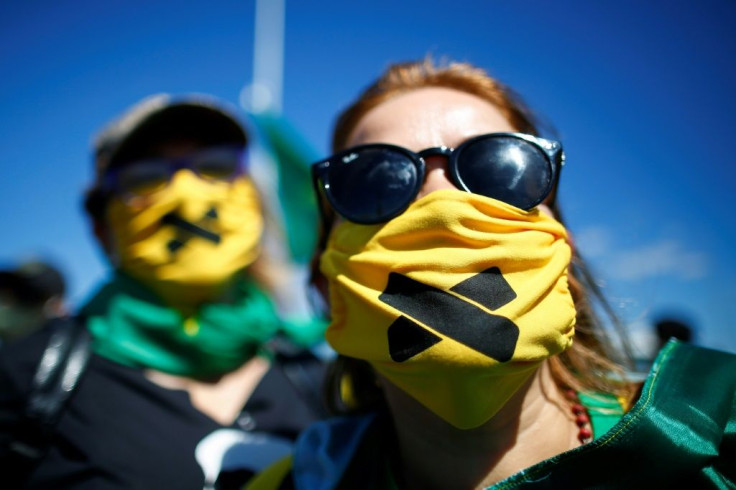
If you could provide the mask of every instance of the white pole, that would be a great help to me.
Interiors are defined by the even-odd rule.
[[[253,112],[262,112],[267,110],[279,114],[282,108],[283,72],[284,44],[285,5],[285,0],[255,0],[255,22],[253,68],[253,78],[251,86],[246,85],[241,93],[241,104]]]

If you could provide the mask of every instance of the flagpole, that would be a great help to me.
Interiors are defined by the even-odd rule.
[[[317,158],[311,147],[299,133],[282,118],[284,63],[285,0],[255,0],[253,63],[252,81],[244,85],[239,95],[239,103],[250,115],[248,119],[259,137],[250,146],[250,174],[262,192],[264,207],[270,215],[276,217],[281,226],[270,226],[264,231],[263,247],[271,257],[280,259],[287,274],[278,274],[281,278],[272,291],[279,313],[283,318],[304,322],[303,329],[310,331],[306,324],[323,323],[316,320],[308,299],[306,287],[294,287],[295,283],[306,285],[310,270],[309,263],[316,240],[318,221],[308,164]]]
[[[280,114],[282,109],[283,87],[285,4],[285,0],[255,0],[255,18],[253,64],[253,74],[252,83],[244,87],[240,96],[241,106],[255,113],[268,111],[275,114]]]

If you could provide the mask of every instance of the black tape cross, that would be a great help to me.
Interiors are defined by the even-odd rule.
[[[404,313],[388,329],[389,352],[394,361],[403,362],[441,341],[439,337],[414,321],[410,317],[459,342],[491,358],[503,362],[511,360],[519,335],[519,329],[510,319],[489,313],[475,305],[447,292],[419,282],[395,272],[389,274],[388,284],[378,299]],[[476,302],[493,311],[515,299],[516,295],[497,267],[492,267],[454,286],[451,291]]]
[[[208,224],[212,221],[217,219],[217,209],[212,206],[205,214],[198,224],[193,223],[186,220],[174,213],[168,213],[161,220],[162,224],[174,226],[178,232],[176,237],[168,242],[167,246],[170,252],[174,253],[186,244],[191,237],[196,236],[212,242],[216,244],[220,243],[221,239],[220,235],[200,226]]]

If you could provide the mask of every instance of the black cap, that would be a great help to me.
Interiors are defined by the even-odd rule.
[[[151,146],[168,139],[193,139],[207,146],[223,144],[246,145],[248,138],[243,126],[231,108],[221,101],[205,95],[190,95],[175,97],[168,94],[157,94],[140,101],[111,123],[98,135],[94,143],[94,151],[97,176],[107,168],[142,157]]]
[[[168,94],[158,94],[143,99],[110,123],[96,137],[93,147],[95,167],[95,181],[85,196],[84,203],[85,209],[94,219],[101,219],[108,197],[100,188],[100,179],[107,168],[136,160],[149,154],[152,147],[166,140],[179,139],[189,139],[205,146],[211,146],[231,144],[246,147],[248,140],[247,133],[236,115],[236,111],[224,102],[203,94],[193,94],[175,97]]]

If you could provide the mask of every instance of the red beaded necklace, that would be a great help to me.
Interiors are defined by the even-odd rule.
[[[571,403],[571,408],[572,412],[575,417],[575,423],[579,428],[578,439],[582,445],[590,442],[593,440],[593,432],[589,414],[585,406],[582,404],[576,391],[572,389],[567,389],[565,392],[566,397]]]

